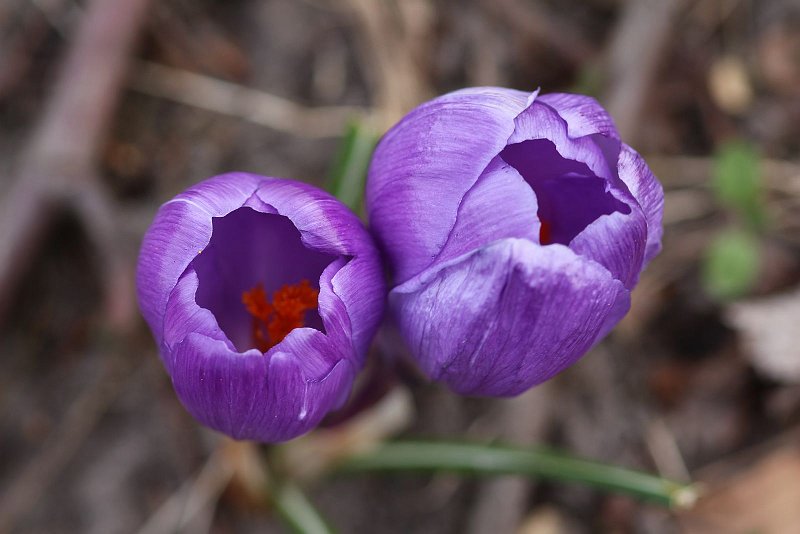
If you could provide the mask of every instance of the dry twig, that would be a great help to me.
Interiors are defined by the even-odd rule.
[[[669,40],[676,17],[685,0],[630,0],[626,4],[609,49],[608,65],[610,86],[604,100],[617,125],[623,139],[634,139],[643,107],[665,47]]]
[[[190,530],[189,526],[198,527],[193,521],[205,511],[215,506],[217,500],[234,475],[235,467],[226,448],[230,447],[234,443],[227,440],[222,440],[193,479],[184,483],[171,497],[167,499],[139,530],[138,534],[166,534],[170,533],[196,531]]]
[[[268,93],[211,77],[147,62],[139,62],[129,86],[138,92],[234,117],[302,137],[313,138],[335,137],[341,135],[348,121],[365,113],[365,109],[348,106],[336,106],[307,108],[291,101]]]
[[[385,128],[397,121],[412,108],[428,98],[431,92],[419,65],[433,25],[433,13],[429,4],[421,0],[404,0],[397,2],[377,0],[349,0],[348,3],[363,41],[361,50],[364,55],[363,65],[374,86],[375,101]]]
[[[100,258],[105,288],[107,315],[111,324],[120,328],[126,328],[132,321],[134,306],[130,267],[116,241],[112,202],[97,180],[96,162],[119,95],[130,54],[145,17],[149,0],[131,0],[124,2],[109,0],[93,0],[88,6],[37,129],[20,162],[15,183],[0,205],[0,227],[3,233],[0,239],[0,317],[8,310],[16,284],[37,251],[39,245],[59,210],[65,208],[75,211],[85,226]]]
[[[111,327],[123,330],[132,322],[134,304],[130,266],[121,252],[116,237],[112,203],[99,184],[95,163],[117,100],[129,56],[146,13],[149,0],[131,0],[121,3],[114,0],[93,0],[88,7],[37,129],[20,162],[16,180],[0,206],[0,315],[8,310],[17,281],[26,269],[59,210],[71,209],[79,216],[101,259],[106,293],[106,313]],[[8,531],[35,504],[42,493],[80,448],[114,397],[119,362],[114,359],[96,382],[86,389],[70,407],[60,425],[33,458],[8,485],[0,502],[0,531]]]

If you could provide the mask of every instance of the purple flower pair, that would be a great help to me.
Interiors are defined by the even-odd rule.
[[[621,142],[609,116],[592,98],[561,94],[541,95],[496,88],[478,88],[451,93],[418,107],[387,133],[377,147],[368,175],[367,202],[370,227],[393,278],[388,303],[416,361],[432,379],[442,381],[459,393],[496,396],[516,395],[570,366],[626,314],[640,270],[660,249],[663,191],[638,154]],[[286,440],[306,432],[345,401],[382,315],[386,290],[378,251],[357,217],[333,197],[299,182],[235,173],[211,178],[163,205],[142,244],[137,279],[142,310],[160,346],[162,358],[182,402],[198,420],[233,437],[270,441]]]

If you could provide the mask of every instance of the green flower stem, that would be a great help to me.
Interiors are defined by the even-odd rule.
[[[288,482],[283,482],[279,489],[271,494],[271,500],[275,508],[281,516],[288,527],[298,534],[332,534],[333,531],[298,487]]]
[[[327,190],[358,214],[362,204],[367,173],[372,154],[379,137],[379,135],[365,118],[350,123],[343,135],[332,172],[328,182]]]
[[[627,494],[674,508],[690,508],[698,497],[697,488],[644,473],[586,460],[539,448],[527,449],[503,446],[438,442],[388,442],[369,452],[352,456],[338,467],[343,472],[388,471],[412,471],[433,472],[444,471],[475,475],[523,475],[555,480],[576,482],[603,490]]]

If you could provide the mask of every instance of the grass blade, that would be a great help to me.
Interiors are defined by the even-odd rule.
[[[668,480],[648,474],[592,461],[575,458],[556,452],[540,448],[529,449],[492,445],[438,442],[393,442],[384,444],[372,451],[354,456],[345,461],[339,469],[344,472],[391,471],[433,472],[443,471],[474,475],[524,475],[554,480],[575,482],[606,491],[626,494],[674,508],[689,508],[699,496],[696,487]]]

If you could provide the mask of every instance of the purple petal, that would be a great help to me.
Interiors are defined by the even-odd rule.
[[[613,120],[606,110],[592,97],[577,94],[561,93],[551,93],[541,95],[537,98],[537,102],[543,103],[554,109],[564,120],[568,126],[569,136],[575,138],[595,134],[600,134],[619,141],[619,135]]]
[[[464,195],[474,184],[488,164],[503,148],[514,129],[514,118],[527,107],[532,96],[527,93],[497,88],[477,88],[450,93],[418,107],[391,129],[378,144],[370,168],[366,191],[367,208],[372,228],[392,267],[396,281],[401,282],[423,270],[443,248],[455,223],[459,205]]]
[[[379,258],[375,255],[369,257],[363,255],[350,261],[340,269],[336,271],[330,271],[333,275],[330,280],[331,292],[338,297],[338,301],[343,305],[350,323],[349,335],[360,362],[362,365],[370,343],[382,319],[386,296],[385,277]],[[321,314],[325,310],[320,308]]]
[[[390,292],[390,302],[398,318],[401,329],[422,369],[433,379],[445,382],[461,394],[500,396],[514,395],[550,378],[573,363],[591,347],[607,324],[608,317],[627,299],[628,291],[606,269],[560,245],[541,246],[522,239],[506,239],[432,268]]]
[[[546,139],[537,139],[524,141],[510,145],[501,152],[500,157],[514,167],[536,193],[538,205],[538,216],[548,229],[547,242],[567,244],[580,232],[599,217],[619,211],[627,214],[631,211],[628,205],[620,200],[611,192],[608,180],[599,177],[584,163],[562,157],[554,143]]]
[[[190,267],[179,280],[169,297],[165,314],[162,355],[165,356],[165,364],[169,372],[171,367],[173,347],[185,339],[188,334],[193,333],[201,334],[209,338],[223,342],[232,351],[236,350],[233,344],[220,327],[215,316],[209,309],[198,306],[195,300],[195,296],[200,282],[194,268]]]
[[[617,296],[610,310],[598,332],[593,343],[593,346],[602,341],[625,316],[631,308],[631,291],[621,291]]]
[[[333,196],[313,186],[300,182],[273,178],[262,184],[256,194],[265,204],[275,209],[276,213],[287,216],[300,233],[303,243],[308,247],[323,253],[349,256],[368,255],[375,256],[376,252],[371,238],[361,222],[348,208]]]
[[[536,193],[538,219],[546,224],[547,232],[545,244],[554,243],[569,245],[572,250],[603,265],[629,288],[633,287],[641,269],[647,230],[647,225],[638,204],[623,185],[624,190],[616,189],[611,182],[595,175],[586,164],[563,158],[550,140],[536,139],[510,145],[501,152],[501,158],[513,166]],[[473,221],[474,226],[482,224],[480,218]]]
[[[620,154],[618,167],[619,177],[625,184],[632,195],[641,207],[646,219],[648,229],[646,246],[644,256],[644,266],[661,251],[661,240],[663,232],[662,219],[664,200],[663,188],[640,155],[628,145],[623,145]]]
[[[327,271],[320,283],[320,289],[326,283],[344,307],[338,312],[346,313],[350,321],[350,336],[357,353],[362,360],[369,344],[382,318],[386,292],[384,272],[380,258],[370,235],[359,220],[339,201],[318,189],[303,185],[303,190],[290,186],[296,182],[284,181],[259,190],[258,195],[280,213],[289,217],[300,232],[304,244],[317,250],[346,257],[350,260],[339,269]]]
[[[639,274],[642,268],[647,234],[647,224],[641,211],[637,206],[626,213],[616,212],[602,216],[590,224],[569,243],[569,248],[582,256],[595,261],[605,267],[616,279],[621,281],[627,289],[632,289],[638,281]]]
[[[175,389],[181,401],[191,414],[205,424],[237,439],[251,439],[264,442],[284,441],[302,434],[315,427],[329,411],[338,407],[343,399],[343,392],[349,392],[354,374],[352,363],[344,360],[331,364],[325,356],[327,340],[324,335],[312,329],[295,329],[282,343],[282,351],[272,353],[266,357],[256,351],[249,351],[243,354],[232,351],[225,343],[194,333],[188,335],[182,342],[175,346],[171,374]]]
[[[540,223],[537,217],[537,199],[532,188],[513,167],[497,156],[487,167],[474,185],[465,195],[459,207],[456,222],[445,245],[436,260],[436,264],[451,259],[497,240],[510,237],[527,239],[537,243],[539,239]]]
[[[588,167],[595,176],[610,180],[616,176],[616,159],[609,159],[604,147],[598,145],[591,136],[587,136],[574,138],[569,135],[567,122],[550,106],[540,103],[538,99],[516,117],[514,133],[507,141],[507,145],[540,139],[545,139],[553,143],[558,154],[564,159],[581,163]]]
[[[263,177],[242,173],[231,173],[207,180],[182,193],[161,207],[153,223],[144,237],[137,267],[137,286],[141,311],[160,346],[163,335],[162,327],[168,296],[189,264],[205,247],[211,238],[213,217],[221,217],[243,206],[262,181]]]

